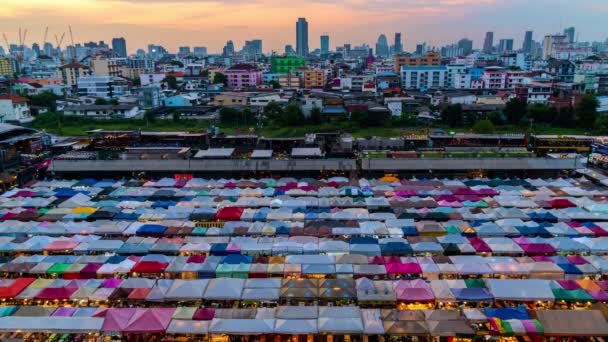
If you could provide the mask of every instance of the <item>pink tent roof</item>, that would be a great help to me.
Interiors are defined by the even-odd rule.
[[[520,246],[524,251],[526,254],[531,255],[550,254],[555,253],[555,249],[549,244],[543,243],[532,243],[530,244],[521,244]]]
[[[72,250],[79,245],[79,243],[68,240],[56,240],[46,245],[43,250],[47,251],[51,251]]]
[[[51,315],[54,317],[71,317],[75,312],[75,311],[79,309],[75,307],[60,307]]]
[[[556,281],[563,289],[568,290],[575,290],[580,289],[580,285],[574,280],[556,280]]]
[[[424,280],[419,279],[415,280],[407,281],[401,280],[396,282],[393,286],[397,295],[397,299],[401,301],[416,302],[431,302],[435,300],[434,295],[429,285]]]
[[[389,263],[385,265],[388,274],[422,274],[422,270],[419,264],[415,263]]]
[[[40,291],[35,297],[35,299],[45,300],[66,299],[70,299],[71,295],[78,289],[74,288],[57,287],[59,288],[46,288]]]
[[[121,331],[128,333],[164,333],[169,325],[176,308],[138,308],[130,319],[128,325]]]
[[[566,256],[566,257],[572,264],[579,265],[587,264],[589,262],[582,257],[583,256],[577,255],[572,255],[570,256]]]
[[[116,288],[121,284],[122,280],[123,279],[109,278],[111,279],[106,279],[103,284],[103,288]]]
[[[105,311],[105,318],[101,330],[104,331],[120,332],[124,330],[129,322],[130,318],[135,314],[136,310],[135,308],[111,308]]]
[[[479,253],[491,253],[492,251],[485,241],[478,237],[470,237],[469,240],[474,249]]]
[[[608,301],[608,293],[607,293],[604,291],[591,290],[587,290],[587,293],[597,301],[600,301],[604,302]]]

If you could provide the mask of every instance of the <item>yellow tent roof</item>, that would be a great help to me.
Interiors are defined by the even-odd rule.
[[[90,214],[94,213],[97,209],[92,207],[77,207],[72,210],[72,213],[77,214]]]

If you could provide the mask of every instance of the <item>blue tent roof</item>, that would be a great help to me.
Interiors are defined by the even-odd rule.
[[[136,230],[136,235],[161,235],[166,231],[167,227],[162,225],[154,224],[145,224],[140,227]]]
[[[226,256],[222,259],[221,263],[230,264],[247,264],[252,263],[253,259],[253,257],[245,255],[237,254],[231,254]]]
[[[350,244],[378,244],[378,240],[374,238],[370,237],[352,237],[349,241]]]
[[[485,288],[455,288],[450,290],[454,295],[458,301],[478,302],[485,301],[492,301],[494,298],[492,294]]]
[[[485,308],[484,310],[487,317],[499,318],[499,319],[503,320],[516,319],[521,320],[530,319],[530,317],[525,306],[522,306],[510,308]]]

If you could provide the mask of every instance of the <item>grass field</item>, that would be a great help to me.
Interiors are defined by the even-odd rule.
[[[60,125],[56,116],[49,115],[36,118],[32,125],[33,128],[44,130],[49,133],[67,136],[83,136],[88,131],[96,129],[115,130],[134,130],[138,129],[150,131],[202,131],[209,127],[210,123],[206,121],[186,120],[177,121],[169,120],[157,120],[151,123],[141,120],[122,120],[118,119],[104,120],[97,120],[75,117],[65,117]],[[255,129],[256,133],[268,137],[292,137],[303,136],[307,133],[316,132],[348,132],[356,138],[372,136],[391,137],[413,132],[420,133],[433,132],[437,129],[441,129],[447,132],[472,132],[470,127],[451,128],[439,125],[430,128],[424,127],[359,127],[348,121],[327,123],[316,125],[305,125],[294,127],[274,127],[270,126]],[[533,132],[539,134],[570,134],[582,135],[586,133],[584,129],[534,125]],[[530,131],[530,126],[520,126],[507,125],[496,127],[496,133],[526,133]],[[232,134],[238,131],[245,131],[250,127],[220,126],[222,132]]]

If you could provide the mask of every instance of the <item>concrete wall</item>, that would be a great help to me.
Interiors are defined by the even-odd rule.
[[[228,171],[305,171],[338,170],[350,171],[355,169],[357,161],[349,159],[309,159],[277,160],[271,159],[267,160],[231,159],[208,159],[204,160],[54,160],[51,167],[54,172],[120,172],[124,171],[173,172],[205,172]]]
[[[395,159],[383,158],[362,158],[362,170],[378,171],[389,170],[473,170],[481,169],[482,170],[551,170],[574,169],[583,167],[582,163],[583,159],[559,159],[537,158],[456,158],[452,159],[444,158]]]

